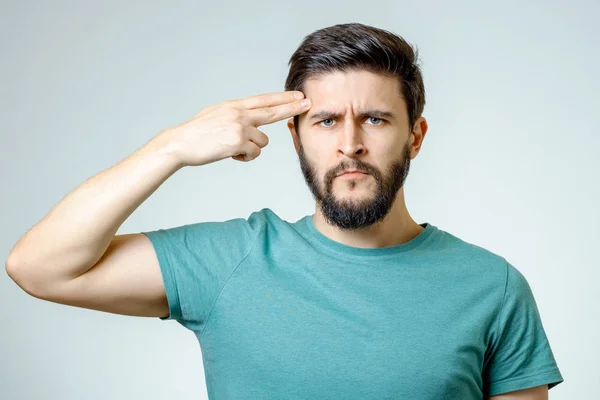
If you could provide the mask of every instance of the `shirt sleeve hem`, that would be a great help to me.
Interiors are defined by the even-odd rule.
[[[549,388],[550,389],[555,386],[564,381],[564,380],[559,370],[555,368],[551,370],[531,375],[503,380],[490,383],[489,396],[493,396],[509,392],[526,389],[546,384],[548,384]]]
[[[178,320],[183,318],[183,314],[180,303],[178,292],[177,282],[172,270],[172,266],[167,253],[160,244],[160,239],[162,241],[161,232],[150,231],[152,232],[140,232],[149,238],[154,248],[157,257],[162,278],[165,289],[169,310],[169,315],[164,317],[159,317],[159,319],[164,321],[173,320]]]

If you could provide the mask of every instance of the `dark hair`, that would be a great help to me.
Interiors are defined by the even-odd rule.
[[[385,30],[358,23],[348,23],[335,25],[318,30],[305,37],[301,44],[291,57],[288,64],[290,68],[285,85],[285,90],[303,90],[303,85],[308,78],[315,77],[321,74],[340,71],[345,72],[364,70],[389,76],[395,76],[399,78],[400,90],[407,107],[410,129],[421,115],[425,104],[425,92],[423,80],[418,58],[418,49],[412,46],[401,37]],[[299,118],[295,115],[294,122],[297,128]]]

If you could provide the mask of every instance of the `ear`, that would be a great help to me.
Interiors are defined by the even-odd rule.
[[[411,154],[411,159],[415,158],[419,152],[428,129],[428,125],[426,119],[423,117],[418,118],[413,127],[411,134],[410,144]]]
[[[296,151],[299,153],[300,149],[300,140],[294,124],[294,120],[292,116],[287,122],[287,125],[292,137]]]

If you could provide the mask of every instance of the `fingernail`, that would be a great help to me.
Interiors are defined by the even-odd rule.
[[[311,103],[310,99],[305,99],[300,102],[300,103],[301,106],[305,107],[311,104]]]

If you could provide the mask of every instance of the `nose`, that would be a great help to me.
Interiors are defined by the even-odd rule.
[[[353,121],[344,124],[344,128],[339,131],[339,140],[338,151],[342,153],[348,157],[354,157],[357,155],[364,155],[366,152],[366,148],[363,142],[363,138],[361,129],[357,127]]]

